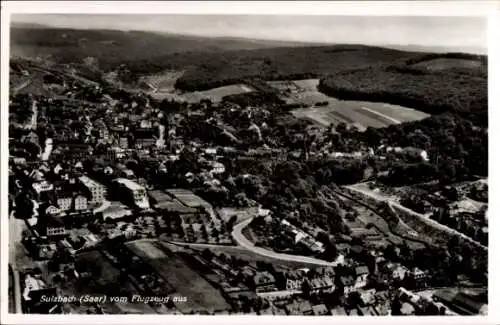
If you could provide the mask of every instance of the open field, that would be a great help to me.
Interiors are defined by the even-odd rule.
[[[172,296],[186,297],[188,301],[175,303],[177,308],[184,313],[193,312],[226,310],[230,307],[219,291],[209,283],[199,274],[190,268],[179,254],[171,251],[156,241],[136,241],[127,243],[127,247],[135,254],[151,265],[156,272],[167,280],[174,289]]]
[[[139,82],[144,84],[148,86],[153,89],[155,89],[159,92],[170,92],[175,91],[175,81],[183,75],[184,71],[165,71],[165,72],[157,74],[148,75],[140,78]]]
[[[337,124],[342,122],[354,125],[361,129],[363,129],[369,126],[378,128],[409,121],[420,120],[429,115],[413,109],[400,106],[381,103],[357,101],[345,100],[340,100],[326,95],[316,90],[320,79],[303,79],[305,80],[283,81],[269,82],[268,84],[282,92],[283,96],[283,100],[290,104],[304,104],[308,106],[307,108],[301,108],[291,111],[295,116],[312,120],[322,125]],[[322,106],[315,105],[322,102],[328,102],[328,105]]]
[[[280,260],[269,257],[262,255],[257,254],[243,248],[235,246],[212,245],[196,244],[185,244],[192,249],[197,250],[201,252],[207,248],[216,254],[221,254],[221,253],[241,259],[249,262],[250,263],[255,263],[259,261],[264,262],[271,263],[275,268],[283,270],[297,269],[299,268],[316,267],[317,265],[306,263],[291,261]]]
[[[233,85],[224,86],[202,91],[186,92],[182,93],[169,89],[168,90],[160,89],[153,90],[150,94],[153,98],[160,100],[167,99],[173,99],[179,101],[184,101],[188,103],[197,103],[204,99],[209,99],[213,102],[218,102],[222,101],[222,98],[226,96],[251,92],[254,90],[249,87],[243,84],[235,84]]]
[[[91,281],[77,280],[73,283],[69,284],[66,293],[78,296],[88,294],[97,296],[100,295],[111,295],[110,288],[118,288],[124,297],[126,295],[138,294],[136,288],[129,282],[120,277],[120,271],[113,266],[99,250],[94,250],[78,254],[77,261],[86,265],[92,265],[94,275]],[[122,302],[116,303],[112,303],[108,300],[102,308],[105,310],[109,309],[109,312],[116,313],[154,314],[156,313],[148,304],[140,303],[126,303]],[[83,305],[79,307],[84,309],[90,306]]]
[[[436,71],[449,69],[456,68],[469,68],[474,69],[482,67],[482,62],[478,60],[470,59],[448,58],[439,58],[417,63],[411,66],[414,67],[424,68],[432,71]]]

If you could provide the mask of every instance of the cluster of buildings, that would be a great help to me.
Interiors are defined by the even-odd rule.
[[[295,244],[299,244],[304,246],[311,251],[315,253],[322,253],[325,249],[323,243],[316,240],[310,235],[304,231],[295,226],[291,224],[285,219],[280,222],[284,228],[284,231],[293,237]]]

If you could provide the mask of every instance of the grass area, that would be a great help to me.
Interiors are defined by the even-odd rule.
[[[277,269],[285,270],[284,271],[292,269],[305,268],[315,266],[307,263],[288,261],[279,260],[254,253],[247,250],[243,248],[235,246],[213,246],[208,249],[216,254],[225,254],[229,256],[233,256],[240,259],[245,260],[251,263],[255,263],[259,261],[264,262],[270,263]],[[197,247],[193,245],[191,248],[195,250],[202,251],[207,247]]]
[[[140,79],[140,82],[148,84],[158,89],[158,91],[162,92],[175,91],[175,83],[177,79],[181,77],[184,71],[166,71],[162,73],[149,75],[144,77]]]
[[[190,268],[179,253],[174,253],[158,242],[154,241],[136,241],[126,244],[132,252],[143,259],[152,266],[159,275],[163,276],[174,289],[172,296],[186,297],[188,301],[184,302],[175,303],[177,308],[184,313],[193,312],[226,310],[230,308],[229,304],[225,300],[219,291],[209,283],[199,274]]]
[[[342,122],[356,125],[360,128],[363,129],[369,126],[379,128],[394,124],[422,119],[428,116],[427,114],[420,112],[416,110],[400,106],[380,103],[345,100],[338,100],[337,98],[331,97],[317,90],[319,83],[319,79],[303,79],[305,80],[283,81],[278,81],[268,82],[269,85],[279,90],[282,95],[281,99],[290,104],[297,104],[309,106],[306,108],[301,108],[291,111],[295,116],[312,120],[322,125],[337,124]],[[315,104],[328,102],[328,105],[320,106]]]
[[[169,99],[173,99],[179,101],[184,101],[188,103],[197,103],[204,99],[209,99],[213,102],[220,102],[226,96],[237,95],[251,92],[254,90],[249,87],[243,84],[236,84],[232,85],[228,85],[201,91],[187,92],[182,93],[176,92],[172,89],[158,89],[158,91],[150,93],[152,97],[158,100]]]
[[[470,59],[448,58],[438,58],[432,60],[424,61],[415,64],[411,67],[424,68],[431,71],[438,71],[455,68],[465,68],[476,69],[482,67],[482,62],[478,60]]]

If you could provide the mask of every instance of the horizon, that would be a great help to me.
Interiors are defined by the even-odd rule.
[[[271,15],[197,15],[175,14],[14,14],[10,17],[12,24],[20,23],[37,24],[55,28],[94,29],[106,29],[126,31],[140,31],[204,37],[242,38],[252,40],[331,44],[361,44],[379,46],[416,47],[433,47],[451,51],[459,51],[487,53],[487,19],[483,17],[391,16],[337,16],[327,15],[323,16]]]

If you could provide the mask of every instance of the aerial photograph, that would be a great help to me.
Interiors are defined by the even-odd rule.
[[[476,17],[138,14],[13,14],[10,18],[8,133],[8,217],[8,264],[8,311],[12,314],[87,314],[339,316],[479,316],[488,314],[488,92],[487,17]]]

